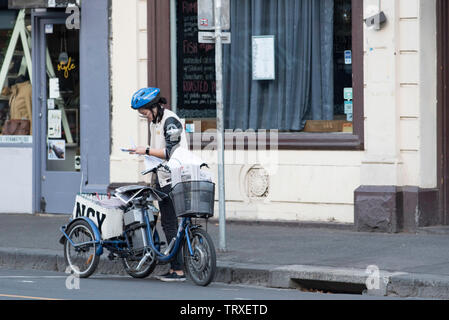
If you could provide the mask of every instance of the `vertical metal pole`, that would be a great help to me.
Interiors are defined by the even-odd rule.
[[[219,196],[219,250],[224,251],[226,250],[226,238],[225,234],[226,230],[225,193],[224,153],[224,126],[223,103],[223,93],[222,89],[223,85],[222,66],[222,29],[221,22],[222,0],[215,0],[214,14],[215,18],[215,40],[216,44],[215,48],[216,52],[216,93],[217,115],[217,138],[218,160],[218,174]]]
[[[171,103],[172,111],[177,114],[177,89],[176,91],[177,85],[177,31],[176,10],[177,0],[170,0],[170,19],[171,21],[170,25],[171,51],[171,88],[172,86]]]

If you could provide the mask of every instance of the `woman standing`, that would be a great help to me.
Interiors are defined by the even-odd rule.
[[[153,156],[168,161],[176,149],[180,147],[187,149],[188,147],[184,128],[178,116],[173,112],[163,107],[167,102],[166,99],[160,96],[160,89],[156,88],[144,88],[135,93],[132,99],[132,108],[138,111],[140,115],[148,120],[150,124],[151,141],[149,146],[142,146],[135,149],[131,150],[131,154],[144,155]],[[178,226],[178,220],[176,215],[170,197],[158,203],[161,213],[161,222],[167,241],[167,246],[173,238],[176,238]],[[171,270],[166,274],[158,278],[163,281],[186,281],[183,269],[182,258],[182,250],[179,250],[178,258],[171,262]],[[170,192],[170,186],[160,188],[157,180],[156,185],[165,193]]]

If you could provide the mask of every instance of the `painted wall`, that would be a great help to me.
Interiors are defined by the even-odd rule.
[[[120,148],[131,146],[131,141],[138,145],[148,145],[148,127],[146,121],[139,119],[137,113],[130,108],[132,95],[139,89],[147,86],[147,39],[146,0],[112,0],[111,63],[112,107],[111,131],[112,135],[111,172],[111,183],[137,182],[142,180],[140,173],[143,169],[143,162],[134,156],[130,156],[120,151]]]
[[[261,161],[259,151],[227,151],[225,157],[226,200],[226,217],[232,220],[311,221],[320,222],[330,222],[353,223],[354,219],[354,191],[360,184],[360,168],[362,152],[329,151],[269,151]],[[217,152],[213,151],[194,152],[210,165],[215,182],[217,182]],[[217,205],[215,213],[217,218],[219,213]],[[216,199],[218,199],[218,190],[216,190]]]
[[[389,20],[381,31],[365,28],[365,113],[366,151],[362,162],[361,185],[398,186],[417,186],[425,188],[436,188],[437,173],[436,168],[436,92],[436,13],[434,0],[382,0],[381,7]],[[379,0],[364,0],[365,17],[370,16],[378,10]]]
[[[80,99],[81,115],[80,119],[81,139],[81,163],[83,174],[83,192],[105,192],[109,184],[109,163],[110,145],[109,110],[110,94],[108,50],[109,46],[108,38],[109,32],[109,0],[85,1],[82,5],[80,39],[80,58],[81,62],[80,69]]]
[[[0,168],[2,168],[0,175],[1,179],[0,186],[0,213],[23,213],[32,214],[32,168],[32,148],[12,148],[2,147],[0,150]]]

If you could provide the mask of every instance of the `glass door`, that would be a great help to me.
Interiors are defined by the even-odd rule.
[[[73,172],[80,171],[79,159],[80,155],[79,123],[80,105],[79,66],[79,30],[67,30],[65,25],[55,24],[46,24],[46,34],[45,34],[48,51],[48,57],[46,61],[47,74],[46,78],[47,90],[47,130],[46,134],[47,142],[47,148],[46,167],[48,171],[59,172]]]
[[[40,31],[40,62],[46,68],[39,68],[40,72],[41,111],[40,115],[41,121],[41,178],[42,182],[41,189],[41,210],[50,213],[68,213],[72,211],[75,197],[80,188],[81,176],[80,114],[80,109],[79,30],[66,28],[65,19],[47,19],[41,20]]]

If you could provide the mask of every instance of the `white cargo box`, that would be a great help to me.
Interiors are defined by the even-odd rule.
[[[100,196],[83,194],[79,194],[76,198],[72,216],[74,219],[80,217],[88,217],[98,228],[103,240],[114,238],[123,235],[123,217],[124,213],[122,209],[119,208],[122,203],[119,199],[115,198],[108,199],[107,196]]]

